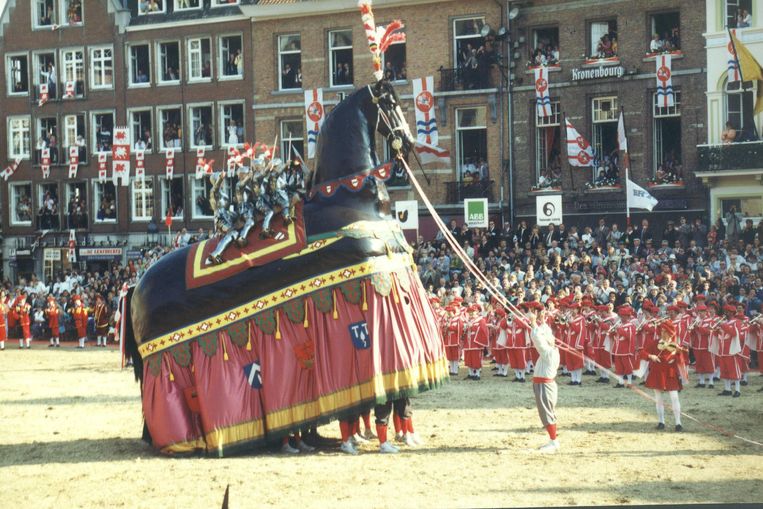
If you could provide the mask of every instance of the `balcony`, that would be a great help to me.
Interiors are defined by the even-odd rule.
[[[465,68],[454,68],[446,69],[441,66],[438,70],[440,74],[439,92],[446,92],[460,90],[479,90],[492,88],[491,81],[492,83],[490,68],[489,66],[482,68],[473,69]]]
[[[482,180],[475,183],[451,182],[446,182],[447,192],[447,203],[457,203],[461,202],[466,198],[488,198],[488,202],[494,202],[493,195],[494,180]]]
[[[698,164],[697,171],[711,171],[728,170],[751,169],[758,169],[763,167],[763,141],[738,142],[737,143],[713,145],[698,145]]]

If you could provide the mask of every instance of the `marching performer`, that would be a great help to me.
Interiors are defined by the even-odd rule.
[[[459,371],[460,351],[461,340],[463,336],[464,322],[458,304],[451,304],[446,307],[447,315],[445,320],[444,343],[447,359],[449,363],[449,374],[452,376],[457,376]]]
[[[524,383],[528,364],[530,360],[528,344],[528,330],[525,325],[516,320],[512,313],[506,317],[506,346],[508,355],[509,363],[514,372],[514,377],[513,382]],[[519,308],[527,309],[527,303],[522,303]]]
[[[621,323],[614,328],[612,351],[612,356],[614,360],[614,368],[618,378],[618,383],[613,387],[620,388],[631,385],[634,368],[635,354],[635,326],[633,322],[633,309],[627,305],[623,305],[618,310],[618,314],[621,319]]]
[[[7,319],[9,311],[9,308],[6,302],[7,295],[4,289],[0,291],[0,351],[4,351],[5,347],[5,342],[8,336],[8,326]]]
[[[584,350],[585,354],[583,375],[596,375],[596,367],[594,362],[595,356],[595,352],[593,347],[594,339],[594,331],[597,330],[597,317],[593,300],[585,296],[581,301],[581,312],[585,319],[587,334],[587,339]]]
[[[102,295],[97,293],[95,307],[93,312],[97,341],[97,346],[107,347],[107,337],[109,325],[109,310]]]
[[[599,334],[597,343],[595,347],[597,362],[603,369],[600,369],[600,376],[595,382],[609,384],[609,375],[607,370],[612,367],[611,352],[611,341],[608,332],[617,319],[617,315],[614,313],[612,304],[605,304],[598,307],[601,313],[599,324]]]
[[[711,345],[711,350],[716,354],[720,371],[720,377],[724,384],[724,390],[717,395],[722,396],[729,396],[738,397],[741,395],[740,390],[740,384],[742,375],[737,357],[742,350],[740,342],[740,336],[739,325],[734,316],[736,309],[733,305],[723,305],[723,310],[727,318],[716,325],[717,334],[713,336],[714,340]],[[731,386],[732,380],[734,383],[734,392],[731,391]]]
[[[735,318],[738,323],[741,352],[735,357],[742,375],[741,384],[743,386],[748,385],[748,375],[751,356],[751,345],[748,339],[749,328],[749,319],[744,313],[744,307],[740,305],[737,305],[737,312]]]
[[[84,350],[87,337],[87,330],[88,310],[84,307],[80,295],[74,295],[73,299],[75,306],[72,312],[72,315],[77,333],[78,343],[79,341],[78,348]]]
[[[646,379],[646,386],[654,391],[658,421],[657,429],[662,431],[665,427],[665,410],[663,398],[663,393],[667,392],[670,398],[675,421],[675,431],[679,432],[683,431],[681,420],[681,410],[678,392],[682,389],[680,370],[684,369],[676,336],[676,327],[672,321],[663,321],[659,327],[659,340],[649,339],[641,353],[641,358],[649,361],[649,370]]]
[[[497,330],[497,338],[493,350],[493,355],[496,362],[497,372],[494,376],[503,377],[508,377],[509,357],[509,351],[507,347],[507,330],[509,326],[507,322],[505,310],[501,307],[497,307],[494,312],[498,322],[496,326]]]
[[[554,453],[561,447],[557,438],[557,424],[555,411],[557,400],[557,386],[555,378],[559,365],[559,351],[556,345],[556,341],[550,328],[546,322],[545,311],[543,305],[537,302],[528,302],[527,307],[528,311],[527,315],[531,332],[531,341],[540,355],[534,368],[533,389],[539,416],[549,436],[549,442],[538,449],[542,453]]]
[[[582,375],[584,363],[584,351],[586,343],[588,343],[588,331],[585,318],[580,312],[580,304],[576,302],[572,302],[566,306],[570,311],[570,315],[566,323],[562,329],[566,336],[565,342],[570,350],[566,352],[566,358],[567,368],[571,375],[571,380],[568,385],[582,386]]]
[[[713,328],[716,323],[716,318],[708,313],[708,307],[703,304],[699,304],[694,307],[694,310],[697,315],[693,326],[690,325],[690,331],[691,345],[695,360],[695,372],[698,377],[698,382],[695,387],[700,388],[714,388],[714,382],[713,378],[716,368],[714,355],[710,351],[710,338]]]
[[[60,347],[60,323],[59,325],[60,310],[53,295],[48,295],[47,299],[48,305],[45,311],[50,332],[50,342],[49,347]]]
[[[475,303],[470,305],[468,309],[469,314],[469,322],[466,329],[464,349],[464,358],[465,364],[469,370],[469,375],[465,378],[476,381],[480,380],[481,373],[483,349],[488,345],[488,329],[485,317],[481,315],[482,309],[480,304]]]
[[[14,312],[22,331],[22,335],[19,339],[19,349],[26,347],[27,349],[31,349],[31,340],[32,336],[31,332],[30,321],[31,306],[27,301],[27,292],[23,289],[16,300]]]

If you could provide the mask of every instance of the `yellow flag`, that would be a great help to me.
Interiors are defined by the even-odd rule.
[[[757,97],[755,107],[755,114],[760,114],[763,110],[763,68],[745,45],[730,31],[730,36],[738,62],[741,75],[744,81],[758,81]]]

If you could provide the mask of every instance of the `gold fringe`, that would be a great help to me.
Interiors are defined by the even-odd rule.
[[[224,361],[228,361],[229,359],[228,353],[227,350],[227,344],[224,333],[220,333],[219,336],[220,341],[222,345],[224,354],[223,357]]]
[[[368,308],[367,298],[366,291],[366,281],[362,279],[361,278],[362,296],[363,299],[362,304],[362,310],[367,312]]]
[[[252,327],[251,323],[247,323],[247,333],[248,337],[247,341],[246,348],[247,351],[251,351],[252,347],[251,343],[252,335]]]
[[[337,301],[337,297],[334,290],[332,290],[332,296],[331,294],[333,306],[333,319],[338,319]]]
[[[277,309],[276,308],[275,313],[276,328],[275,333],[275,339],[280,340],[281,338],[280,325],[279,310]]]
[[[172,382],[176,381],[175,380],[174,373],[173,375],[172,370],[169,358],[170,357],[166,356],[164,357],[167,362],[168,369],[169,375],[169,380]]]
[[[395,281],[395,276],[394,274],[390,274],[391,282],[392,282],[391,286],[394,299],[394,301],[397,305],[400,302],[398,293],[397,289],[397,285]]]
[[[304,299],[304,309],[305,307],[304,314],[304,320],[303,325],[304,329],[309,327],[308,314],[308,300],[306,296]]]

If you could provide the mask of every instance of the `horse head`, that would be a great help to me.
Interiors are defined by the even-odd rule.
[[[407,161],[410,150],[414,147],[415,141],[401,108],[399,98],[394,88],[388,80],[381,80],[370,87],[373,95],[373,100],[378,106],[380,120],[376,130],[385,137],[393,158],[401,158]]]

